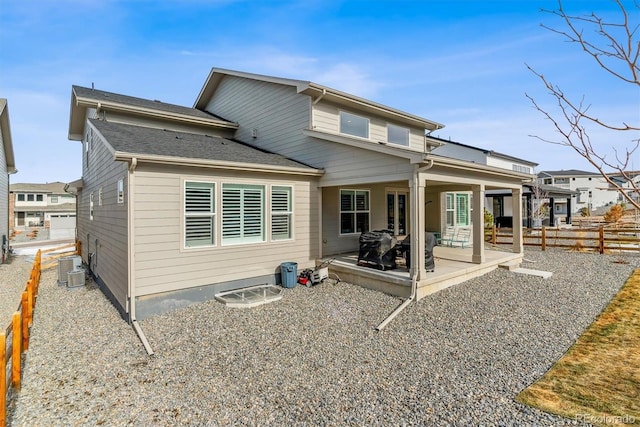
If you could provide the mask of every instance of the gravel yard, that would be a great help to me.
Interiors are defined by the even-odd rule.
[[[550,279],[517,274],[501,269],[429,296],[407,308],[381,332],[373,330],[401,301],[395,297],[343,283],[327,282],[312,288],[299,286],[286,290],[281,301],[249,309],[232,309],[211,301],[151,318],[140,323],[156,355],[149,357],[132,329],[93,284],[75,290],[57,286],[55,269],[43,272],[29,350],[26,356],[22,389],[10,408],[9,426],[124,425],[461,425],[585,425],[524,406],[513,401],[517,393],[539,378],[561,356],[607,304],[640,262],[638,255],[602,255],[526,249],[524,267],[554,272]],[[0,268],[2,289],[12,267],[17,267],[23,289],[31,266],[19,258]],[[8,305],[12,313],[18,300]]]

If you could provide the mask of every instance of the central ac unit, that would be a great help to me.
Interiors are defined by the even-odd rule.
[[[63,285],[67,283],[68,279],[67,273],[74,270],[74,261],[72,257],[65,257],[58,260],[58,284]]]
[[[85,285],[85,270],[81,268],[68,272],[68,276],[67,285],[69,287],[77,287]]]
[[[82,268],[82,258],[79,256],[69,256],[58,259],[58,285],[65,285],[68,281],[68,272],[76,270]]]

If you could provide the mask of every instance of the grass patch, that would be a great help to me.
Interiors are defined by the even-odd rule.
[[[598,425],[640,425],[640,269],[636,269],[622,288],[596,320],[582,335],[559,361],[539,380],[524,390],[516,397],[517,401],[561,416]]]

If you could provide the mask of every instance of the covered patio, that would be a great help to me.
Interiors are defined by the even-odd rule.
[[[436,246],[434,250],[435,269],[431,272],[427,272],[424,278],[417,283],[416,296],[417,300],[441,290],[461,283],[476,277],[481,276],[498,267],[510,268],[522,262],[522,254],[493,249],[486,250],[484,262],[479,264],[472,262],[473,254],[473,249],[456,247]],[[398,259],[398,268],[391,270],[382,271],[371,267],[358,265],[358,252],[335,255],[329,267],[332,274],[344,281],[404,298],[410,298],[412,282],[409,268]]]
[[[510,194],[514,200],[521,200],[523,183],[531,179],[530,175],[500,168],[429,154],[417,162],[411,162],[412,170],[405,172],[405,181],[400,180],[397,173],[391,181],[384,176],[366,177],[362,181],[345,183],[348,187],[370,195],[370,207],[364,202],[368,209],[370,221],[363,230],[357,228],[350,234],[339,233],[333,238],[334,231],[341,218],[342,207],[335,203],[341,200],[341,183],[323,187],[320,201],[323,226],[320,231],[323,238],[320,250],[321,260],[334,259],[329,268],[330,272],[337,275],[341,280],[401,297],[406,299],[404,305],[438,291],[484,274],[500,266],[512,268],[519,266],[523,259],[522,226],[513,228],[513,246],[505,250],[487,249],[484,240],[484,219],[486,191],[498,190]],[[362,231],[390,229],[398,241],[405,239],[411,249],[410,266],[401,261],[396,269],[384,270],[358,265],[358,237]],[[447,195],[453,192],[469,194],[465,227],[470,230],[470,241],[463,247],[435,246],[433,253],[435,260],[435,270],[431,271],[424,263],[427,252],[426,233],[442,233],[450,224],[451,218]],[[387,200],[393,192],[406,194],[407,201],[406,222],[401,228],[405,233],[399,232],[399,226],[392,227]],[[513,210],[514,224],[522,224],[522,205],[517,203]]]

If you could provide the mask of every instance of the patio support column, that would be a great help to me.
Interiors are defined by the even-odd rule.
[[[484,183],[479,185],[474,185],[472,189],[473,191],[473,216],[472,220],[474,225],[473,228],[473,247],[472,262],[476,264],[482,264],[485,258],[484,247],[484,211],[485,187]]]
[[[523,245],[522,222],[522,203],[513,203],[513,222],[512,226],[513,234],[513,253],[523,253]],[[513,200],[522,200],[522,191],[521,187],[516,189],[512,189],[512,194]]]
[[[425,189],[426,181],[425,174],[416,171],[413,179],[410,183],[411,200],[412,204],[411,233],[411,267],[410,274],[413,277],[415,271],[417,282],[426,278],[425,257],[425,233],[426,229],[425,222]]]
[[[572,216],[572,208],[573,210],[572,203],[572,199],[573,198],[569,197],[567,199],[567,204],[566,221],[565,221],[567,225],[570,225],[572,222],[571,218]]]

